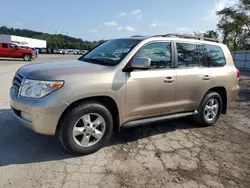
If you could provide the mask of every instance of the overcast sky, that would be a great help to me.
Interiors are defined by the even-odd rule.
[[[202,32],[211,29],[215,29],[218,19],[215,14],[216,10],[220,10],[226,6],[235,4],[238,0],[148,0],[127,0],[123,1],[119,0],[66,0],[44,0],[40,1],[28,0],[23,1],[17,0],[8,1],[0,0],[1,7],[6,7],[1,9],[1,14],[0,25],[5,25],[9,27],[30,29],[50,33],[62,33],[88,40],[97,40],[128,36],[140,34],[145,35],[159,34],[176,32],[181,33],[189,33],[194,31],[198,31]]]

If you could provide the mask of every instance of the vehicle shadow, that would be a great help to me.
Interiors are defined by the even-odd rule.
[[[8,109],[0,110],[0,167],[9,165],[14,164],[26,164],[38,162],[42,162],[58,160],[66,159],[71,158],[78,157],[80,156],[74,156],[65,151],[62,147],[56,136],[48,136],[40,135],[19,125],[15,120],[10,110]],[[183,129],[198,128],[191,123],[186,119],[182,119],[184,120],[170,121],[126,129],[123,129],[118,133],[113,136],[112,141],[104,147],[108,147],[114,145],[126,143],[135,141],[142,138],[169,132],[173,131],[177,129]]]
[[[243,76],[250,77],[250,71],[248,71],[244,70],[240,72],[240,75]],[[250,79],[249,77],[247,80]]]
[[[15,58],[11,59],[6,59],[8,58],[4,59],[6,58],[0,58],[0,62],[3,61],[22,61],[23,63],[24,60],[20,58],[21,59],[15,59],[17,58],[13,59]]]
[[[142,139],[148,137],[162,134],[175,131],[175,130],[188,129],[199,128],[203,128],[193,122],[192,122],[191,118],[181,118],[183,119],[172,120],[149,124],[147,125],[129,128],[122,128],[121,131],[115,134],[111,143],[109,144],[112,145],[121,144],[126,143],[133,142],[139,139]]]
[[[237,99],[237,102],[242,102],[246,103],[246,105],[250,107],[250,88],[248,89],[240,89]]]

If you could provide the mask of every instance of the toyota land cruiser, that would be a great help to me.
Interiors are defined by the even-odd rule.
[[[240,73],[235,67],[231,54],[227,46],[211,39],[171,34],[146,37],[140,36],[109,40],[101,44],[77,60],[30,64],[22,67],[17,71],[13,79],[13,85],[10,90],[11,106],[14,115],[21,124],[40,134],[51,135],[57,134],[64,148],[70,152],[81,154],[88,154],[96,151],[109,141],[114,130],[120,130],[120,126],[125,128],[165,120],[191,116],[200,126],[208,126],[216,123],[221,114],[225,114],[227,110],[227,105],[236,98],[239,89],[238,82]]]

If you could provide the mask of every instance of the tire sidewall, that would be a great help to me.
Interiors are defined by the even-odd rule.
[[[110,113],[104,106],[97,104],[93,104],[86,106],[82,106],[78,108],[72,113],[70,115],[64,123],[66,125],[62,134],[62,138],[65,146],[70,152],[82,154],[87,154],[92,153],[100,149],[111,137],[113,130],[113,122],[112,117]],[[74,126],[77,121],[84,115],[88,113],[96,113],[102,116],[105,122],[106,126],[106,128],[103,137],[95,144],[89,147],[82,147],[77,144],[74,140],[72,135]]]
[[[206,125],[211,125],[215,123],[216,123],[220,116],[222,111],[222,101],[221,97],[218,93],[212,92],[213,93],[208,93],[202,103],[200,111],[201,110],[200,114],[201,112],[201,115],[202,119]],[[216,99],[218,101],[219,105],[219,107],[218,112],[216,116],[212,121],[208,121],[205,117],[204,111],[205,109],[205,107],[210,99],[212,99],[212,98]]]
[[[25,54],[24,57],[25,62],[26,61],[30,61],[32,57],[30,54]]]

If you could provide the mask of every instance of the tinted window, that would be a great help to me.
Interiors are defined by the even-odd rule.
[[[223,66],[227,63],[226,62],[222,49],[219,47],[211,45],[206,45],[205,43],[204,48],[204,50],[206,58],[208,68],[209,67],[218,67]]]
[[[203,67],[206,67],[207,66],[206,61],[206,59],[204,51],[203,45],[197,45],[199,56],[199,65]]]
[[[171,65],[171,43],[169,42],[159,42],[157,43],[151,43],[145,46],[137,53],[135,57],[143,57],[150,58],[151,60],[151,68],[169,68]]]
[[[10,44],[10,48],[15,49],[16,47],[16,45],[12,44]]]
[[[177,51],[178,63],[178,67],[195,67],[199,66],[199,54],[198,49],[196,44],[180,43],[176,43]]]
[[[2,43],[2,48],[8,48],[8,44],[6,43]]]

